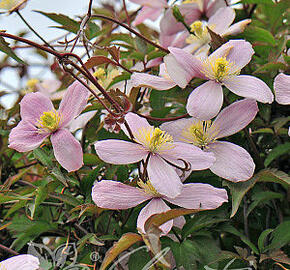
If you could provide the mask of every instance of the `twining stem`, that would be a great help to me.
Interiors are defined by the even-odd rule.
[[[94,18],[98,18],[110,21],[115,23],[123,27],[129,31],[145,41],[155,47],[167,53],[169,53],[171,52],[167,49],[152,41],[147,38],[130,27],[123,23],[113,18],[102,15],[100,15],[96,14],[98,15],[93,15],[90,17]]]
[[[141,117],[148,119],[148,120],[165,122],[168,121],[172,121],[184,118],[189,116],[189,114],[187,113],[179,116],[166,118],[160,118],[149,116],[143,115],[139,113],[135,112],[135,113]]]

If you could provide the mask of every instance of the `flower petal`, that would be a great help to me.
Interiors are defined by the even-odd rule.
[[[146,6],[143,6],[141,10],[140,10],[133,23],[134,27],[135,26],[142,23],[143,22],[147,19],[154,21],[161,15],[163,8],[154,7],[156,8],[154,8]]]
[[[189,96],[186,107],[188,113],[192,116],[199,119],[203,120],[207,120],[212,118],[217,115],[221,108],[223,103],[223,93],[221,85],[213,81],[209,81],[194,89]]]
[[[214,164],[215,160],[215,158],[213,154],[207,153],[203,151],[198,147],[195,146],[191,144],[180,142],[175,142],[174,144],[173,142],[174,148],[169,151],[167,151],[166,155],[161,155],[164,159],[169,161],[180,167],[185,167],[185,163],[181,160],[183,160],[191,165],[189,169],[194,170],[202,170],[206,169],[210,167]]]
[[[127,122],[133,134],[136,133],[137,133],[141,130],[139,129],[147,129],[152,127],[144,117],[141,117],[134,113],[132,113],[130,112],[126,114],[125,119]]]
[[[71,133],[79,129],[84,128],[89,121],[93,118],[97,111],[95,110],[91,111],[89,111],[81,114],[77,117],[71,121],[68,127]]]
[[[222,82],[224,83],[224,85],[231,91],[236,94],[243,97],[252,98],[260,102],[265,103],[272,103],[274,99],[274,97],[270,88],[261,80],[255,77],[248,75],[240,75]]]
[[[148,74],[144,73],[133,73],[131,77],[132,83],[134,87],[141,86],[150,87],[159,90],[167,90],[175,86],[177,84],[169,78],[166,78]]]
[[[235,10],[230,7],[225,7],[217,10],[217,11],[214,15],[210,17],[208,21],[208,25],[210,26],[211,30],[220,35],[224,33],[227,28],[231,25],[235,18]],[[222,17],[222,21],[221,19]]]
[[[109,180],[103,180],[95,183],[92,189],[92,198],[94,202],[98,207],[110,209],[127,209],[138,205],[147,200],[151,199],[151,196],[142,191],[141,189],[131,186],[115,181]]]
[[[10,258],[6,260],[0,262],[0,269],[7,270],[19,270],[17,269],[26,270],[35,270],[39,269],[40,263],[38,258],[29,254],[24,254],[22,255],[18,255]]]
[[[246,127],[255,117],[259,109],[255,100],[253,99],[246,99],[239,101],[235,102],[223,109],[218,115],[214,121],[213,125],[217,128],[218,132],[216,138],[226,137],[236,133]]]
[[[39,133],[37,128],[32,124],[28,122],[21,120],[18,125],[12,129],[9,135],[9,146],[7,147],[14,149],[19,152],[26,152],[32,150],[36,148],[42,143],[44,139],[50,135],[49,133]]]
[[[102,160],[108,163],[115,164],[128,164],[135,163],[145,158],[148,153],[147,151],[143,149],[141,145],[134,143],[126,141],[111,139],[99,141],[95,143],[95,148],[98,155]]]
[[[212,167],[210,167],[210,170],[217,175],[223,178],[234,182],[245,181],[251,178],[253,175],[255,167],[253,160],[247,151],[243,148],[239,146],[232,143],[223,141],[219,141],[209,145],[209,151],[215,154],[216,160]]]
[[[235,35],[236,35],[243,32],[246,26],[250,23],[251,23],[251,19],[244,19],[246,20],[239,21],[239,22],[232,25],[222,34],[222,36]]]
[[[35,93],[29,93],[24,96],[20,103],[20,113],[22,120],[26,121],[27,122],[31,122],[32,124],[36,124],[43,112],[47,112],[52,110],[54,109],[53,105],[51,101],[48,97],[43,94],[39,92]]]
[[[145,223],[150,216],[170,210],[170,207],[166,205],[166,203],[160,198],[153,198],[140,212],[137,221],[137,228],[141,230],[144,234],[145,232],[145,231],[144,227]],[[171,220],[160,226],[160,228],[163,232],[164,235],[168,234],[171,229],[173,225],[173,220]]]
[[[69,86],[61,102],[58,110],[61,116],[61,127],[64,127],[69,124],[70,121],[81,113],[81,112],[85,107],[87,103],[87,100],[89,96],[89,92],[80,82],[76,81],[71,85]]]
[[[221,188],[216,188],[208,184],[196,183],[192,183],[190,184],[184,184],[181,193],[177,197],[173,198],[167,198],[165,197],[163,198],[171,203],[187,209],[215,209],[224,203],[228,201],[228,198],[226,190]]]
[[[149,159],[147,170],[149,177],[150,181],[155,189],[162,195],[165,195],[172,198],[177,196],[180,192],[182,187],[182,185],[181,181],[174,168],[168,164],[160,157],[156,155],[151,155]]]
[[[274,89],[277,103],[284,105],[289,105],[290,103],[290,75],[286,75],[286,74],[281,73],[277,75],[274,80]]]
[[[190,81],[193,77],[206,78],[204,74],[201,72],[203,68],[202,63],[199,59],[188,52],[184,50],[179,48],[170,47],[168,48],[170,52],[175,58],[178,63],[188,74],[188,76]],[[167,70],[169,67],[169,65],[167,65]]]
[[[83,163],[83,154],[81,145],[77,139],[66,129],[60,129],[51,135],[51,140],[53,148],[54,155],[56,159],[60,164],[63,168],[65,168],[68,172],[75,171],[82,167]]]

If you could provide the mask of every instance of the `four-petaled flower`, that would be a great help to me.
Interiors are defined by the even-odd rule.
[[[0,262],[0,270],[20,270],[18,269],[25,270],[35,270],[39,269],[40,263],[38,258],[29,254],[25,254],[21,255],[18,255],[10,258],[6,260]]]

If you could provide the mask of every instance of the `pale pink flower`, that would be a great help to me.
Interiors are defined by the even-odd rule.
[[[214,163],[209,169],[217,175],[225,179],[235,182],[248,180],[254,174],[255,165],[249,153],[242,147],[226,141],[216,141],[219,139],[236,133],[246,127],[255,117],[258,111],[258,109],[256,101],[252,99],[243,99],[245,100],[238,101],[224,108],[218,115],[214,121],[204,121],[194,118],[182,119],[162,124],[161,128],[171,134],[174,140],[183,142],[197,146],[207,152],[213,153],[216,159]]]
[[[18,269],[25,270],[35,270],[39,269],[40,263],[38,258],[34,256],[27,254],[28,255],[25,254],[21,255],[20,255],[12,257],[6,260],[0,262],[0,270],[20,270]]]
[[[275,77],[274,82],[275,100],[276,98],[277,103],[284,105],[290,105],[290,75],[285,75],[287,74],[280,73]]]
[[[133,113],[129,113],[124,117],[129,126],[134,137],[135,142],[131,142],[113,139],[99,141],[95,143],[95,148],[97,153],[102,160],[108,163],[115,164],[126,164],[135,163],[144,160],[147,164],[147,168],[148,176],[155,189],[161,194],[173,198],[180,194],[182,187],[181,181],[173,165],[180,167],[185,167],[184,162],[189,163],[192,170],[201,170],[211,167],[215,159],[211,153],[206,153],[194,145],[189,146],[188,144],[180,142],[173,142],[172,138],[170,135],[158,128],[155,128],[148,123],[147,120]]]
[[[226,7],[225,0],[190,0],[188,1],[184,1],[184,3],[178,6],[181,13],[185,17],[185,21],[189,26],[193,22],[204,17],[210,18],[220,7]],[[160,31],[165,35],[172,35],[180,31],[184,30],[184,25],[176,20],[172,13],[172,9],[170,7],[165,13],[160,22]]]
[[[173,81],[182,88],[186,87],[188,81],[187,77],[189,73],[191,78],[198,77],[208,81],[193,90],[189,96],[186,107],[189,114],[194,117],[204,120],[210,119],[217,115],[221,108],[223,103],[223,94],[222,85],[226,86],[232,92],[242,97],[251,98],[263,103],[272,103],[274,98],[271,89],[261,80],[255,77],[248,75],[239,75],[242,68],[249,63],[254,52],[250,43],[243,40],[231,40],[215,51],[206,59],[202,60],[188,53],[181,49],[175,48],[168,48],[179,64],[184,70],[184,76],[178,76],[176,72],[176,67],[172,67],[165,57],[165,62],[168,74]]]
[[[11,130],[9,137],[9,147],[14,149],[20,152],[24,152],[32,150],[38,147],[47,137],[51,135],[51,141],[56,160],[68,171],[74,171],[80,168],[83,163],[83,158],[82,149],[80,144],[69,131],[66,127],[67,127],[74,118],[79,115],[86,105],[89,93],[85,87],[77,81],[70,86],[68,88],[65,95],[60,104],[58,112],[55,110],[51,101],[48,97],[39,92],[26,94],[20,103],[20,114],[22,119],[18,125]]]
[[[133,23],[135,26],[141,23],[145,20],[148,19],[154,21],[160,16],[164,9],[165,8],[168,6],[166,0],[130,0],[131,2],[142,5],[143,6],[142,8],[138,13]]]
[[[139,181],[140,188],[133,187],[119,182],[108,180],[103,180],[99,182],[95,182],[92,192],[92,196],[93,200],[98,207],[116,210],[121,209],[127,209],[138,205],[150,199],[150,202],[140,211],[137,221],[137,228],[143,233],[145,233],[144,226],[147,219],[152,215],[170,210],[170,208],[164,201],[174,204],[187,209],[215,209],[229,200],[225,189],[216,188],[208,184],[192,183],[183,185],[180,194],[174,198],[170,198],[160,194],[154,189],[150,183],[140,183]],[[172,227],[174,221],[171,220],[160,226],[164,235],[168,234]]]
[[[35,87],[36,91],[38,91],[42,93],[48,97],[52,100],[57,100],[62,99],[66,91],[65,90],[57,91],[60,87],[62,83],[61,82],[61,81],[53,79],[46,79],[48,80],[44,80],[41,82],[36,83]]]

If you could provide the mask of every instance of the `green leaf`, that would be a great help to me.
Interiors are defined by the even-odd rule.
[[[290,142],[286,142],[288,143],[281,144],[272,149],[268,155],[264,162],[265,167],[268,167],[272,161],[281,156],[288,153],[289,155],[290,149]]]
[[[261,253],[264,251],[264,247],[265,241],[267,237],[270,233],[274,231],[273,229],[267,229],[265,230],[261,233],[261,234],[258,239],[258,247]]]
[[[261,42],[265,42],[272,45],[275,45],[276,43],[275,39],[271,33],[265,29],[255,26],[248,26],[244,32],[246,39],[252,42],[260,41]]]
[[[271,0],[242,0],[241,3],[248,4],[271,4],[268,2],[271,2]]]
[[[53,194],[54,198],[59,199],[59,200],[64,202],[70,205],[75,207],[82,204],[82,202],[73,196],[68,194]]]
[[[79,31],[80,24],[74,20],[65,15],[61,14],[52,13],[48,13],[41,11],[34,11],[41,14],[56,22],[62,26],[60,27],[58,27],[66,30],[75,34]]]
[[[150,257],[146,246],[142,246],[138,248],[133,250],[130,256],[128,263],[129,270],[144,269],[144,267],[151,259]]]
[[[9,43],[7,43],[3,37],[0,37],[0,51],[1,51],[9,56],[18,62],[22,64],[25,64],[25,62],[16,55],[13,50],[9,47]]]
[[[255,70],[253,73],[253,74],[264,73],[271,71],[278,71],[280,69],[284,70],[286,69],[286,65],[282,63],[278,62],[270,62],[272,63],[268,63],[264,65],[263,65]]]
[[[257,177],[252,177],[252,178],[244,182],[241,182],[235,183],[227,181],[223,181],[223,185],[229,187],[231,193],[232,199],[232,212],[230,217],[232,218],[236,213],[243,198],[246,193],[254,186],[258,179]]]
[[[249,205],[247,212],[247,216],[250,214],[253,209],[261,203],[263,202],[263,203],[270,200],[275,199],[281,199],[283,198],[283,194],[275,192],[267,191],[261,191],[263,192],[255,193],[253,194],[252,198],[253,202]]]
[[[273,182],[278,183],[284,186],[286,190],[287,189],[288,189],[290,185],[290,176],[287,174],[283,172],[276,169],[266,169],[261,171],[260,171],[257,176],[259,177],[258,181],[263,182]]]
[[[49,155],[45,149],[41,148],[36,148],[38,149],[34,149],[33,152],[34,157],[38,160],[45,166],[49,168],[51,168],[53,167],[52,156]]]
[[[273,232],[271,235],[271,244],[264,248],[265,251],[271,250],[278,249],[290,243],[290,229],[289,231],[290,225],[290,221],[286,221],[277,226],[277,227]]]
[[[98,156],[93,154],[87,153],[86,152],[83,156],[83,159],[84,165],[89,166],[95,166],[101,163],[103,163]]]
[[[46,199],[48,195],[48,191],[46,185],[42,185],[44,186],[41,186],[37,189],[35,191],[36,195],[34,201],[31,205],[30,209],[31,213],[31,217],[34,218],[35,213],[39,205]]]

